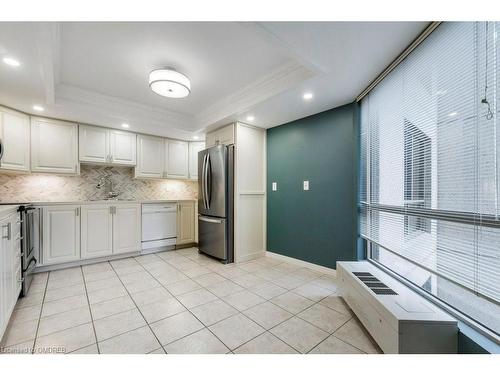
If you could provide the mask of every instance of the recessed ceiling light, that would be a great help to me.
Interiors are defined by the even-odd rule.
[[[198,140],[199,138],[199,136],[195,135],[193,137],[194,140]]]
[[[303,94],[303,99],[306,100],[311,100],[313,98],[313,94],[309,92]]]
[[[189,95],[191,90],[190,81],[188,77],[183,74],[178,72],[171,68],[164,69],[153,70],[149,75],[149,85],[153,92],[165,97],[176,98],[183,98]]]
[[[251,115],[250,115],[246,117],[246,120],[251,122],[252,121],[256,120],[255,119],[255,117]]]
[[[44,107],[43,107],[39,105],[33,105],[33,110],[40,112],[44,111]]]
[[[126,123],[122,123],[121,126],[124,128],[129,128],[130,126],[130,125]]]
[[[11,57],[4,57],[3,60],[4,63],[11,66],[16,67],[20,66],[20,62],[17,60]]]
[[[457,115],[459,113],[457,112],[452,112],[448,114],[448,116],[453,117]]]

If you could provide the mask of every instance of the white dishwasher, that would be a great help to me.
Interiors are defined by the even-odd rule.
[[[148,250],[167,247],[172,247],[176,245],[177,229],[177,203],[171,203],[159,204],[154,203],[150,204],[142,204],[142,250]]]

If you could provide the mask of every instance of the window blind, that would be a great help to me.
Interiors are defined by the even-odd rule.
[[[441,24],[361,101],[360,178],[360,235],[368,241],[371,250],[369,256],[460,311],[496,335],[500,332],[500,140],[498,120],[500,88],[500,37],[500,22],[446,22]]]

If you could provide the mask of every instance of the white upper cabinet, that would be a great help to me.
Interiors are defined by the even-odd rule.
[[[50,119],[31,117],[31,170],[34,172],[49,172],[63,174],[75,174],[79,173],[78,151],[78,128],[76,124]]]
[[[188,142],[183,141],[179,141],[167,139],[165,142],[165,170],[167,178],[182,179],[189,179],[189,146]]]
[[[79,161],[86,163],[100,163],[122,165],[129,165],[134,166],[136,163],[136,134],[122,131],[99,127],[84,125],[79,125]]]
[[[115,164],[126,165],[136,165],[136,134],[117,130],[110,130],[110,148],[111,162]]]
[[[139,134],[137,137],[137,164],[135,168],[135,178],[156,178],[158,179],[164,177],[164,139],[160,137],[148,136]]]
[[[23,114],[12,110],[0,107],[0,145],[3,155],[0,159],[0,169],[25,172],[30,172],[30,127],[29,116]]]
[[[206,148],[214,146],[218,144],[230,145],[235,143],[235,139],[234,124],[231,124],[224,127],[214,131],[206,134]]]
[[[198,179],[198,152],[205,149],[205,143],[203,142],[190,142],[189,145],[189,178],[194,180]]]
[[[79,159],[81,162],[100,163],[107,163],[110,161],[109,144],[109,130],[105,128],[83,125],[79,125]]]

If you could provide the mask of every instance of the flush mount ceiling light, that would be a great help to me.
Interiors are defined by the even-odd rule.
[[[149,85],[153,92],[165,97],[176,98],[183,98],[189,95],[191,90],[190,82],[189,78],[171,68],[161,69],[153,70],[149,75]]]
[[[4,57],[3,60],[4,63],[10,66],[16,67],[20,66],[20,62],[14,58],[10,57]]]
[[[33,105],[33,110],[40,112],[44,111],[44,107],[43,107],[39,105]]]
[[[250,115],[246,117],[246,120],[250,122],[254,121],[255,119],[255,117],[251,115]]]
[[[121,126],[124,128],[129,128],[130,126],[130,125],[126,123],[122,123]]]

